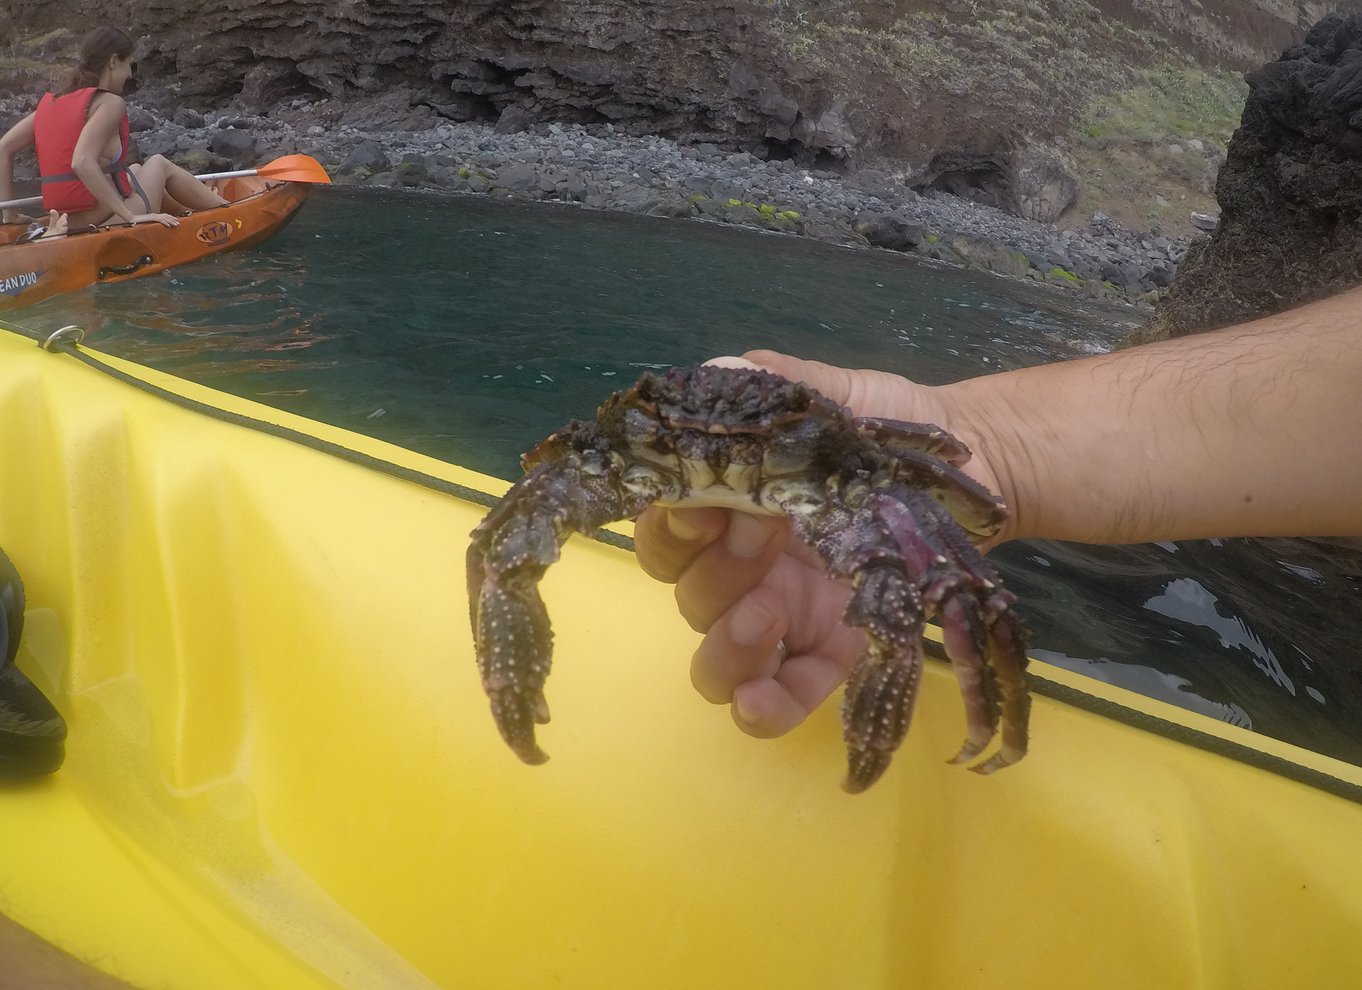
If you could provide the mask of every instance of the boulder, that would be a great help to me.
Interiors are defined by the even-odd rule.
[[[1362,283],[1362,13],[1336,13],[1326,16],[1309,31],[1303,43],[1246,76],[1250,89],[1240,127],[1234,134],[1216,184],[1221,220],[1209,239],[1189,253],[1150,322],[1136,337],[1137,342],[1205,331],[1281,311]]]
[[[1080,191],[1080,183],[1067,164],[1057,153],[1044,149],[1029,149],[1013,155],[1009,161],[1012,170],[1010,211],[1023,218],[1043,223],[1052,223],[1074,204]]]
[[[505,108],[499,115],[494,129],[501,134],[521,132],[529,129],[534,124],[534,119],[529,113],[517,106],[512,105]]]
[[[540,176],[535,166],[528,163],[514,163],[503,167],[497,172],[494,182],[494,187],[517,193],[527,193],[540,187]]]
[[[234,128],[216,130],[209,139],[208,146],[210,151],[236,162],[254,161],[256,153],[256,140],[249,130]]]
[[[1028,145],[1020,148],[1000,147],[984,151],[955,150],[938,155],[914,181],[921,188],[942,191],[996,208],[1022,218],[1046,223],[1053,222],[1076,202],[1080,187],[1079,181],[1059,153],[1046,147]]]
[[[391,163],[381,146],[372,140],[364,140],[355,145],[342,163],[341,168],[342,172],[352,172],[358,169],[363,169],[373,172],[381,172],[386,170],[390,167]]]
[[[921,227],[891,214],[863,213],[856,218],[854,225],[855,232],[862,236],[872,246],[903,252],[915,252],[922,246],[924,233]]]
[[[1219,227],[1219,217],[1202,212],[1193,211],[1190,215],[1190,222],[1198,229],[1207,232],[1212,233]]]

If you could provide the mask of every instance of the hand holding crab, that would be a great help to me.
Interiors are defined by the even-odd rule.
[[[636,516],[651,504],[711,506],[786,518],[834,577],[849,581],[851,591],[835,611],[825,603],[813,611],[844,653],[858,639],[869,645],[852,669],[842,714],[849,757],[847,789],[860,792],[880,777],[906,732],[922,667],[921,631],[927,618],[940,615],[966,704],[969,732],[956,761],[973,760],[1002,729],[1002,746],[975,768],[986,773],[1016,761],[1025,753],[1029,702],[1024,679],[1025,635],[1010,607],[1013,600],[972,544],[992,538],[1007,514],[1000,500],[956,468],[970,457],[963,445],[937,428],[879,419],[853,420],[842,408],[811,389],[761,371],[703,367],[648,376],[604,403],[595,422],[569,424],[525,457],[526,475],[475,532],[468,559],[472,618],[480,668],[501,734],[526,763],[546,759],[535,740],[534,724],[548,720],[543,688],[548,670],[552,633],[535,585],[570,531],[589,531],[608,521]],[[807,672],[830,691],[837,678],[815,663]],[[751,524],[734,519],[730,534],[751,532]],[[787,661],[798,680],[801,653]]]
[[[668,509],[660,506],[647,509],[638,520],[635,532],[639,563],[653,578],[676,585],[677,607],[693,628],[705,635],[692,660],[691,680],[699,693],[714,704],[731,704],[735,724],[751,735],[770,739],[795,729],[844,682],[866,647],[864,632],[841,621],[851,589],[829,580],[823,563],[781,517],[752,515],[713,508]],[[880,371],[853,371],[770,352],[751,354],[763,367],[806,382],[837,402],[891,419],[949,425],[951,432],[975,445],[970,424],[957,422],[932,389]],[[996,477],[977,449],[962,470],[991,491],[1001,490]],[[734,366],[755,366],[741,359],[719,359]],[[980,545],[983,550],[1000,541],[996,536]]]
[[[756,416],[748,433],[728,427],[733,404],[709,407],[719,417],[656,415],[663,405],[634,389],[608,402],[599,421],[562,430],[528,457],[530,473],[477,530],[468,560],[479,661],[502,733],[524,760],[541,761],[533,724],[548,718],[542,694],[552,636],[534,585],[568,533],[680,501],[704,464],[680,449],[661,457],[656,442],[683,434],[726,452],[723,489],[760,492],[776,475],[733,473],[744,437],[769,439],[803,422],[821,435],[871,442],[885,457],[915,441],[890,442],[872,426],[851,433],[820,430],[844,415],[837,404],[891,419],[936,423],[979,448],[959,469],[983,484],[984,500],[948,465],[918,488],[947,496],[979,547],[1018,536],[1108,544],[1239,536],[1362,535],[1362,459],[1353,456],[1356,423],[1362,422],[1360,288],[1282,314],[1212,333],[927,388],[887,374],[844,371],[765,352],[748,355],[767,368],[814,385],[834,401],[811,396],[803,414]],[[678,581],[678,601],[694,627],[709,631],[695,661],[693,680],[711,701],[734,700],[740,724],[761,736],[789,730],[851,670],[846,716],[853,789],[868,786],[888,761],[896,731],[906,728],[916,661],[904,629],[884,620],[940,612],[950,645],[980,653],[980,620],[988,633],[983,666],[970,657],[956,664],[971,717],[966,753],[1001,719],[1003,746],[985,768],[1016,760],[1024,752],[1026,716],[1021,629],[986,563],[949,536],[938,512],[891,481],[886,486],[824,485],[819,503],[833,512],[799,511],[787,485],[774,501],[802,535],[810,535],[833,574],[849,574],[854,588],[836,600],[817,592],[831,587],[783,527],[716,508],[647,512],[637,527],[640,560],[655,576]],[[785,481],[849,478],[840,464],[794,457]],[[886,607],[908,591],[879,584],[895,571],[915,577],[921,609]],[[760,409],[798,396],[796,391],[756,390]],[[1015,515],[1003,517],[989,490],[1007,493]],[[921,554],[923,545],[943,547],[944,569]],[[749,513],[767,504],[763,499],[729,504]],[[859,703],[878,697],[891,703],[880,713]],[[884,499],[905,505],[916,526]],[[786,658],[775,648],[782,638],[793,648]],[[679,538],[666,520],[684,520]],[[868,662],[855,659],[869,640]]]

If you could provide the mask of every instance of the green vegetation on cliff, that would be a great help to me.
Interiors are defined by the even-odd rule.
[[[896,144],[910,158],[914,147],[948,147],[954,141],[977,152],[994,152],[1034,141],[1052,146],[1068,159],[1084,190],[1075,213],[1083,217],[1098,209],[1138,228],[1154,225],[1176,230],[1193,210],[1214,209],[1213,180],[1248,93],[1240,72],[1215,61],[1206,52],[1223,43],[1175,43],[1153,14],[1139,18],[1121,6],[1083,0],[1021,0],[1008,4],[969,0],[875,4],[859,0],[769,0],[775,37],[810,75],[824,75],[840,65],[864,65],[869,84],[853,100],[855,108],[873,110],[877,101],[889,104],[888,92],[907,93],[918,109],[906,120],[886,120],[887,148]]]
[[[1249,89],[1239,73],[1166,63],[1143,73],[1139,83],[1114,93],[1094,96],[1069,139],[1076,168],[1084,182],[1077,212],[1085,217],[1097,210],[1112,215],[1137,228],[1158,227],[1175,231],[1193,210],[1215,212],[1214,185],[1229,140],[1238,124]]]

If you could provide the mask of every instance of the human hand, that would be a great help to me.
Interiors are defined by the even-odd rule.
[[[863,632],[844,626],[841,618],[851,590],[828,579],[818,555],[795,536],[784,517],[751,515],[720,508],[676,509],[652,507],[639,517],[635,531],[638,558],[645,571],[657,579],[676,585],[676,599],[683,618],[705,637],[692,658],[691,677],[697,691],[714,704],[730,704],[734,721],[751,736],[776,737],[793,729],[836,690],[866,646]],[[755,366],[810,385],[859,416],[933,423],[955,434],[977,453],[963,470],[993,491],[999,491],[994,473],[978,453],[980,439],[964,411],[954,408],[944,392],[885,372],[849,370],[766,351],[714,361],[732,366]]]
[[[127,222],[130,225],[149,222],[155,222],[168,227],[174,227],[180,225],[180,220],[173,215],[165,213],[145,213],[143,214],[133,214],[131,220]]]

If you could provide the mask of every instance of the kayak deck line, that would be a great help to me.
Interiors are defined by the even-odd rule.
[[[175,406],[231,424],[285,440],[441,494],[489,507],[499,503],[499,495],[420,471],[291,427],[238,413],[165,388],[108,364],[78,346],[84,332],[75,327],[65,327],[46,338],[11,323],[0,322],[0,328],[36,341],[45,350],[69,355],[88,367]],[[1026,675],[1032,691],[1047,698],[1173,741],[1251,766],[1362,805],[1362,785],[1292,760],[1133,707],[1036,673],[1033,667]],[[634,539],[623,533],[602,529],[591,535],[593,539],[610,546],[634,552]],[[940,662],[950,665],[938,640],[927,639],[927,655]],[[933,624],[932,635],[940,636]]]

